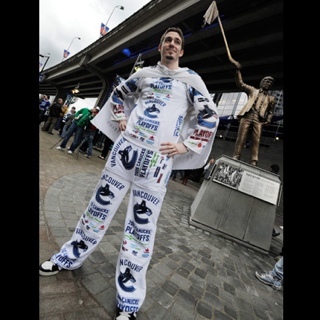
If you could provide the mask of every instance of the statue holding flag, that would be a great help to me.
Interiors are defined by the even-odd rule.
[[[275,97],[269,94],[268,91],[272,86],[275,80],[270,76],[266,76],[261,80],[259,88],[256,88],[243,82],[242,76],[240,70],[242,65],[238,62],[235,62],[236,72],[235,79],[237,87],[239,88],[247,94],[248,98],[246,103],[237,115],[237,119],[240,121],[237,137],[233,154],[233,158],[239,160],[241,155],[241,152],[245,144],[249,130],[252,130],[251,152],[250,165],[256,166],[258,161],[258,157],[261,133],[262,133],[262,128],[270,123],[274,113],[275,101]]]
[[[218,19],[219,24],[223,37],[230,62],[236,66],[236,77],[235,79],[237,87],[248,94],[248,101],[240,111],[237,116],[240,122],[237,137],[233,154],[233,158],[239,160],[241,155],[241,152],[245,144],[249,130],[252,129],[252,140],[250,164],[256,166],[258,161],[258,157],[261,133],[262,133],[262,126],[267,125],[271,122],[273,115],[275,104],[275,98],[267,92],[272,86],[274,82],[273,78],[269,76],[265,77],[261,80],[259,89],[244,83],[242,77],[240,70],[241,68],[241,64],[232,58],[220,18],[217,6],[215,1],[213,1],[207,10],[204,16],[204,21],[202,27],[203,27],[207,24],[211,24],[216,19]]]

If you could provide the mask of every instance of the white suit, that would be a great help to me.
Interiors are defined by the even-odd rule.
[[[218,124],[218,117],[215,105],[212,101],[200,77],[191,70],[185,68],[172,71],[158,63],[157,67],[145,68],[116,87],[108,101],[92,122],[96,126],[113,140],[114,144],[100,179],[94,191],[88,206],[79,221],[70,241],[64,244],[59,252],[50,259],[61,268],[72,270],[79,268],[96,247],[104,235],[113,217],[127,192],[130,190],[130,194],[122,242],[116,269],[117,306],[125,312],[137,312],[143,303],[146,293],[146,273],[152,256],[157,222],[172,169],[174,160],[159,152],[160,142],[183,142],[190,150],[189,160],[194,155],[201,156],[205,163],[207,159],[203,154],[209,154]],[[127,119],[127,129],[119,134],[116,120]],[[193,115],[194,126],[192,130],[185,125],[185,118]],[[197,89],[182,80],[194,77]],[[203,166],[202,162],[198,162],[193,168]],[[112,130],[106,129],[106,124],[110,124]],[[184,130],[185,139],[181,137]],[[199,87],[204,93],[200,94]]]

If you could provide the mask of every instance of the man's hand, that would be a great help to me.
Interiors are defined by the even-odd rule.
[[[118,126],[120,131],[125,131],[127,123],[127,120],[120,120]]]
[[[167,155],[167,157],[174,157],[174,155],[183,154],[189,152],[183,143],[178,143],[166,142],[160,144],[161,146],[159,149],[159,150],[163,155]]]

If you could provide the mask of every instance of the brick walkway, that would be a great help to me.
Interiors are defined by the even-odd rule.
[[[283,291],[274,291],[271,287],[261,284],[254,276],[255,271],[271,270],[275,262],[274,258],[282,249],[283,231],[277,227],[281,234],[278,238],[273,238],[269,255],[260,253],[230,241],[193,227],[188,224],[190,206],[200,185],[190,181],[185,187],[179,180],[169,182],[167,193],[159,220],[154,254],[149,268],[147,281],[148,293],[137,320],[203,320],[207,319],[218,320],[279,320],[283,319]],[[54,129],[54,136],[39,130],[40,162],[40,252],[39,263],[49,258],[71,235],[78,219],[88,202],[105,162],[97,157],[101,153],[95,149],[90,160],[81,155],[70,155],[55,148],[60,138]],[[115,308],[115,294],[114,271],[121,238],[127,199],[126,197],[97,250],[87,259],[82,267],[72,272],[63,271],[53,277],[40,277],[39,281],[40,289],[39,302],[40,320],[112,320]]]

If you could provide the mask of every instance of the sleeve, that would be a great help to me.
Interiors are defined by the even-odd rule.
[[[139,89],[138,82],[139,84],[139,78],[135,78],[133,79],[121,82],[113,91],[111,95],[111,114],[114,121],[126,120],[128,112],[126,109],[133,103],[129,103],[128,100],[133,98],[135,94]]]
[[[78,110],[75,114],[74,120],[75,119],[76,120],[80,119],[83,115],[83,109]]]
[[[186,147],[200,155],[202,150],[215,134],[219,123],[219,116],[218,116],[215,103],[202,95],[201,93],[192,87],[189,87],[188,92],[188,97],[195,110],[195,117],[194,121],[193,130],[189,133],[187,138],[183,142]]]
[[[238,88],[242,88],[243,84],[244,84],[243,81],[242,76],[240,70],[236,69],[235,77],[235,81],[236,85]]]
[[[235,79],[236,86],[243,91],[248,95],[252,95],[252,94],[256,89],[256,88],[252,86],[245,83],[244,82],[240,70],[236,70]]]

